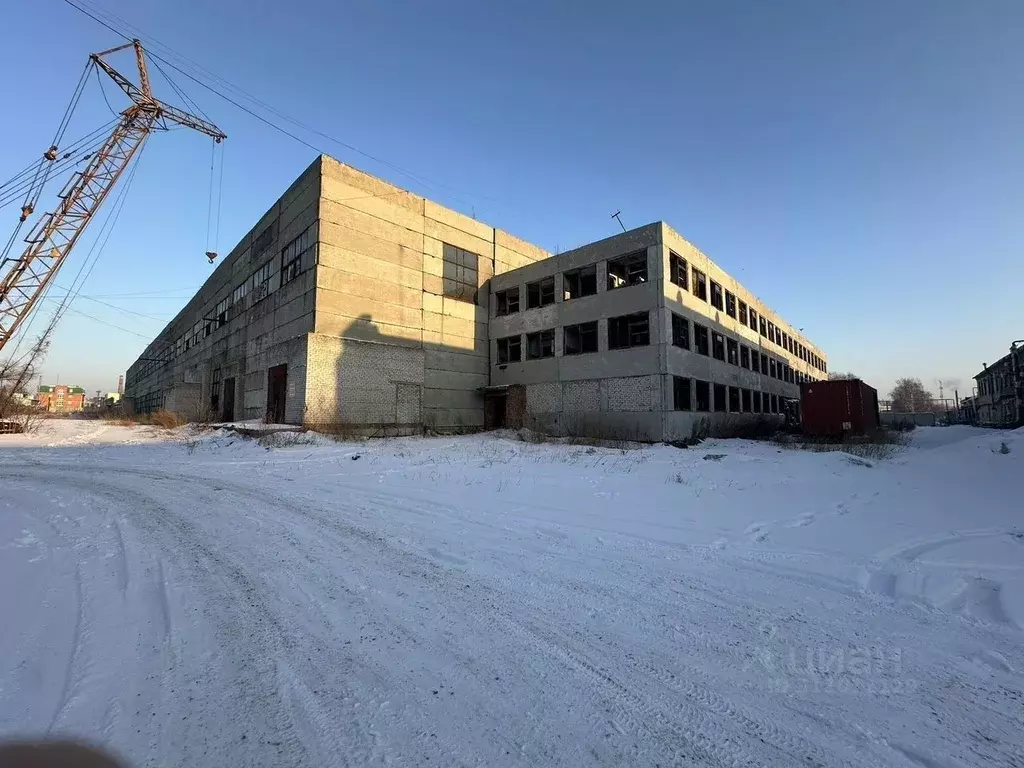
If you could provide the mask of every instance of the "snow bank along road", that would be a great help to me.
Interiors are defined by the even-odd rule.
[[[842,454],[781,452],[771,445],[729,440],[683,451],[664,446],[628,451],[517,443],[492,436],[300,445],[271,450],[227,434],[158,436],[144,429],[56,421],[41,435],[0,437],[0,736],[76,735],[107,746],[135,765],[186,766],[454,765],[463,766],[1024,766],[1024,540],[1020,496],[1024,465],[1024,435],[960,428],[918,430],[914,446],[892,459],[863,465]]]

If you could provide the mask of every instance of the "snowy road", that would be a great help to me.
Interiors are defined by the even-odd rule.
[[[1008,456],[992,451],[1008,436],[974,430],[925,432],[907,455],[866,468],[839,454],[780,453],[773,446],[730,441],[685,452],[663,446],[627,452],[516,443],[488,437],[301,446],[270,451],[230,436],[214,436],[186,442],[142,437],[139,429],[49,425],[70,433],[0,443],[0,611],[0,735],[76,735],[105,744],[137,765],[793,766],[1007,766],[1024,764],[1024,537],[1019,494],[1024,438]]]

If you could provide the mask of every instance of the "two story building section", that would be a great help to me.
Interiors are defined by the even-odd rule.
[[[664,223],[656,223],[555,256],[515,237],[322,155],[301,175],[222,262],[196,294],[127,371],[125,406],[142,414],[164,407],[188,418],[221,421],[255,419],[320,427],[338,426],[371,434],[472,431],[491,426],[529,426],[561,434],[603,434],[650,440],[684,438],[702,423],[716,430],[752,418],[779,418],[799,396],[799,382],[825,377],[825,355]]]

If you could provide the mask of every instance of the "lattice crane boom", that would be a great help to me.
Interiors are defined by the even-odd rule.
[[[136,41],[90,56],[90,60],[107,74],[132,99],[132,105],[122,112],[120,121],[83,170],[74,174],[60,194],[61,201],[56,210],[41,217],[25,239],[27,247],[20,257],[15,260],[0,284],[0,350],[12,338],[53,279],[89,223],[152,131],[166,127],[167,122],[177,123],[208,135],[218,142],[227,137],[212,123],[153,98],[143,47]],[[138,87],[106,62],[105,56],[130,47],[134,47],[139,73]]]

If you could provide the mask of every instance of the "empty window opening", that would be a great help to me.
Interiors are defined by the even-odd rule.
[[[689,321],[685,318],[672,312],[672,345],[685,349],[690,349],[690,338]]]
[[[554,329],[548,329],[543,331],[527,334],[527,359],[530,360],[554,357]]]
[[[607,264],[607,286],[608,290],[647,282],[648,277],[647,270],[647,251],[645,249],[613,260],[609,260]]]
[[[675,253],[670,251],[670,282],[688,291],[688,266],[686,260]]]
[[[563,350],[563,355],[573,355],[598,352],[598,324],[596,320],[586,323],[564,327]]]
[[[750,349],[744,345],[740,345],[740,365],[742,368],[749,369],[750,367]]]
[[[710,385],[708,381],[695,380],[695,410],[699,412],[708,412],[711,410],[710,395]]]
[[[597,269],[596,264],[567,272],[563,274],[563,299],[568,300],[596,294],[597,290]]]
[[[681,411],[688,411],[692,410],[691,390],[691,382],[689,378],[673,376],[673,389],[674,409]]]
[[[649,317],[647,312],[643,312],[608,319],[608,349],[618,349],[649,345]]]
[[[725,359],[725,347],[723,335],[717,332],[712,332],[712,356],[716,359],[724,361]]]
[[[739,347],[738,342],[732,339],[727,339],[726,346],[727,344],[727,362],[733,365],[739,365]]]
[[[692,279],[692,292],[697,298],[704,301],[708,301],[707,284],[707,279],[704,273],[699,270],[691,267]]]
[[[554,277],[552,276],[547,278],[527,284],[527,309],[542,307],[555,303]]]
[[[694,342],[697,353],[705,356],[709,356],[709,329],[694,322],[693,326],[694,336]]]
[[[517,313],[519,312],[519,288],[516,287],[504,290],[495,292],[496,309],[495,312],[496,316],[502,316]]]
[[[741,324],[745,326],[748,324],[748,307],[746,303],[742,301],[739,301],[738,319]]]
[[[722,286],[712,280],[710,284],[711,288],[710,294],[711,298],[710,304],[720,310],[724,310],[724,304]]]
[[[727,406],[726,386],[721,384],[714,384],[714,393],[713,408],[715,412],[726,412]]]
[[[504,364],[521,361],[521,336],[518,335],[514,336],[497,339],[497,360],[498,364]]]
[[[750,413],[752,408],[751,397],[751,391],[748,389],[742,389],[742,411],[746,413]]]
[[[725,291],[725,310],[727,315],[735,319],[737,316],[737,312],[736,299],[735,295],[728,291]]]

